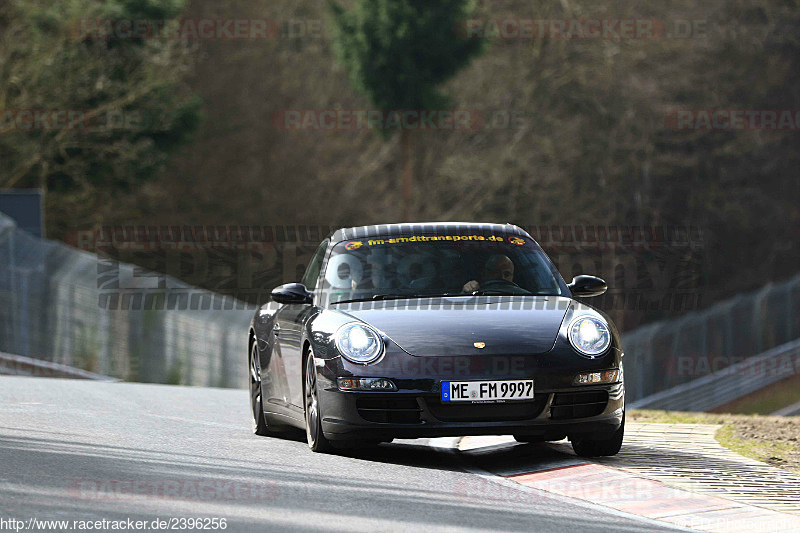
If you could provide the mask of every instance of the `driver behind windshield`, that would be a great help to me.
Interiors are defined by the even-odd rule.
[[[479,290],[489,290],[507,293],[520,294],[530,294],[529,292],[521,288],[513,282],[514,274],[514,263],[508,256],[501,254],[495,254],[490,257],[484,266],[482,277],[484,281],[482,286],[477,280],[468,281],[462,288],[463,292],[470,293]]]

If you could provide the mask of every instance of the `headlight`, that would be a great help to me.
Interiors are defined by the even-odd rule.
[[[568,330],[569,339],[574,348],[579,352],[585,355],[594,357],[601,354],[607,350],[611,341],[611,335],[607,324],[603,321],[597,318],[590,316],[581,316],[574,319],[570,324]]]
[[[383,350],[383,344],[382,340],[377,332],[371,328],[359,323],[351,323],[344,325],[338,329],[335,338],[336,347],[341,355],[352,362],[364,364],[372,362],[379,358]]]

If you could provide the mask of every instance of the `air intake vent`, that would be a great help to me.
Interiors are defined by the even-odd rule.
[[[556,420],[585,418],[595,416],[601,414],[606,408],[608,401],[608,393],[605,391],[579,391],[581,392],[557,393],[554,394],[551,410],[551,418]]]
[[[372,422],[396,424],[421,424],[421,409],[416,398],[408,398],[366,397],[361,397],[356,400],[356,405],[360,416],[365,420]]]

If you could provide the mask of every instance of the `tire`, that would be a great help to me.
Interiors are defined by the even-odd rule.
[[[585,457],[590,457],[611,456],[615,455],[620,451],[624,435],[625,416],[623,412],[622,424],[609,439],[581,439],[571,440],[573,449],[578,456]]]
[[[334,449],[330,442],[324,435],[322,430],[317,383],[317,374],[313,353],[310,348],[306,360],[304,376],[304,398],[306,435],[309,448],[315,452],[328,453]]]
[[[249,358],[249,372],[250,376],[249,383],[252,427],[255,434],[261,436],[269,436],[273,434],[266,422],[263,410],[263,399],[260,368],[256,361],[258,360],[258,354],[257,341],[254,341]]]

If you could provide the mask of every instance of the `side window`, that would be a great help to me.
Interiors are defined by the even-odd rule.
[[[329,241],[325,240],[320,245],[315,252],[310,261],[302,280],[303,285],[305,285],[308,290],[312,291],[316,289],[316,285],[324,257]]]

